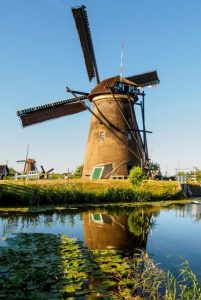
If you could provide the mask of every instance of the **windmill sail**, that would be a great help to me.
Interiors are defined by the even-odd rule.
[[[80,41],[84,57],[86,67],[88,75],[90,82],[94,77],[96,80],[98,84],[100,81],[96,62],[93,44],[92,41],[91,33],[88,20],[86,8],[85,6],[83,6],[76,8],[72,8],[72,11],[74,18]]]
[[[22,123],[23,128],[24,127],[39,123],[46,121],[64,116],[78,113],[86,110],[86,108],[82,103],[85,99],[86,101],[86,96],[80,96],[80,97],[68,99],[66,100],[55,102],[48,104],[35,107],[23,110],[17,112],[17,114],[20,118]]]
[[[41,165],[42,172],[45,173],[45,170],[43,166]]]
[[[150,86],[154,85],[159,84],[160,80],[159,79],[156,71],[153,71],[145,73],[135,75],[133,76],[127,77],[125,78],[135,83],[140,87]]]
[[[127,178],[130,168],[134,166],[140,166],[145,167],[149,159],[148,154],[146,134],[144,110],[144,99],[145,93],[140,91],[141,88],[158,84],[160,81],[156,71],[152,71],[123,78],[122,75],[109,78],[100,82],[88,18],[85,6],[71,8],[80,41],[89,80],[96,79],[97,85],[89,94],[77,91],[74,91],[67,87],[67,92],[71,93],[73,98],[27,109],[18,111],[17,114],[20,118],[23,126],[24,127],[60,117],[78,113],[87,110],[91,112],[92,116],[88,139],[82,178],[93,178],[94,170],[100,169],[102,173],[98,175],[101,178]],[[143,131],[139,129],[134,108],[135,104],[141,106]],[[41,166],[43,178],[47,178],[52,169],[47,171]],[[142,102],[138,102],[139,97],[142,97]]]

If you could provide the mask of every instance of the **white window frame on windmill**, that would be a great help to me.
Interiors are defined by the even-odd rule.
[[[100,130],[98,136],[100,141],[101,140],[105,140],[105,131],[104,130]]]
[[[98,165],[94,167],[91,174],[90,178],[91,180],[96,179],[101,179],[103,173],[104,167],[103,165],[98,166],[100,165]],[[101,170],[100,171],[99,176],[100,177],[96,178],[93,177],[97,169]]]
[[[100,213],[96,213],[98,214],[91,214],[91,219],[92,217],[93,222],[98,223],[105,223],[103,221],[102,214]],[[99,220],[97,220],[94,216],[94,215],[98,215],[99,216]]]

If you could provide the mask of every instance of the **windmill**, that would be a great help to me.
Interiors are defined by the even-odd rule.
[[[146,167],[147,163],[149,159],[146,134],[145,121],[145,93],[141,90],[145,87],[155,85],[159,83],[159,79],[156,71],[153,71],[128,77],[116,76],[100,81],[88,19],[86,8],[85,6],[72,8],[72,11],[79,37],[83,53],[89,80],[95,79],[97,84],[90,93],[74,91],[67,87],[67,92],[71,93],[72,98],[22,110],[17,112],[24,127],[60,117],[78,113],[88,111],[92,114],[84,162],[83,178],[90,178],[95,179],[99,178],[122,177],[127,177],[130,169],[134,166],[139,166]],[[136,116],[136,106],[140,106],[142,119],[142,129],[139,129]]]
[[[52,168],[47,171],[46,172],[44,168],[41,164],[42,173],[40,177],[46,179],[50,178],[49,177],[49,174],[55,169],[53,168]]]
[[[19,163],[23,162],[24,163],[24,167],[23,172],[24,174],[28,174],[31,171],[35,171],[37,170],[36,165],[36,161],[34,159],[28,158],[29,149],[29,145],[28,144],[27,149],[26,157],[24,160],[20,160],[16,161]]]

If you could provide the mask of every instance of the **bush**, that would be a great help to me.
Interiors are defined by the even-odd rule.
[[[199,184],[201,183],[201,170],[200,169],[196,169],[195,176],[196,174],[196,179]]]
[[[139,186],[143,181],[146,178],[144,173],[143,172],[140,167],[137,167],[133,168],[130,172],[129,177],[128,177],[130,182],[134,185]]]

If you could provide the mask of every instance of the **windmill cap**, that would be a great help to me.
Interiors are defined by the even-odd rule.
[[[33,159],[27,159],[26,162],[29,163],[35,163],[37,162]]]
[[[91,101],[93,97],[101,94],[108,94],[111,92],[108,89],[108,85],[111,88],[115,86],[113,85],[117,82],[121,81],[123,83],[134,86],[138,86],[138,85],[131,81],[125,78],[121,78],[118,74],[118,76],[112,77],[104,80],[99,83],[91,92],[88,96],[88,97]]]

